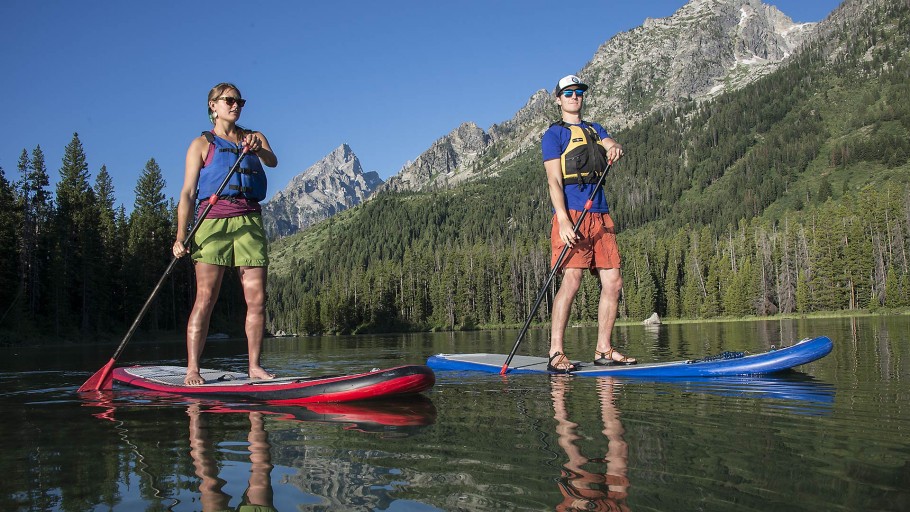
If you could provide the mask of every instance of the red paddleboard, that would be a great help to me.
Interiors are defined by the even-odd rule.
[[[284,404],[290,405],[329,402],[343,402],[376,399],[419,393],[432,387],[435,382],[435,376],[432,370],[424,365],[407,365],[386,369],[379,369],[364,373],[345,375],[283,377],[269,380],[251,379],[244,373],[207,369],[202,369],[200,373],[206,383],[199,386],[188,386],[184,384],[187,368],[175,366],[139,366],[116,368],[112,371],[115,382],[137,388],[196,397],[226,398],[250,400],[279,405]]]

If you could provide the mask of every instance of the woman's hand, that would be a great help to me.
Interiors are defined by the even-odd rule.
[[[172,247],[172,251],[175,258],[179,258],[189,253],[189,251],[180,240],[176,240]]]
[[[260,132],[247,132],[243,139],[244,146],[248,151],[257,155],[262,163],[268,167],[276,167],[278,163],[277,157],[272,150],[266,137]]]
[[[247,133],[243,140],[243,145],[249,152],[256,153],[263,148],[263,141],[261,137],[256,133]]]

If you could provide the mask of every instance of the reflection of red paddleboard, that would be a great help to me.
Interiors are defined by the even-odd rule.
[[[204,412],[219,413],[258,412],[265,414],[276,415],[278,419],[292,421],[351,424],[347,429],[369,432],[385,431],[425,426],[435,423],[437,413],[433,402],[425,396],[417,395],[360,402],[336,403],[313,403],[300,406],[288,407],[270,405],[238,404],[215,405]]]
[[[315,415],[321,415],[324,421],[338,421],[351,422],[358,425],[371,424],[396,427],[429,425],[435,422],[436,410],[432,402],[427,398],[419,396],[420,400],[402,400],[375,402],[309,404],[306,408]]]
[[[429,367],[422,365],[407,365],[398,367],[357,374],[313,377],[289,377],[270,380],[252,380],[244,373],[205,369],[200,372],[206,383],[200,386],[187,386],[183,384],[186,373],[186,367],[168,366],[138,366],[113,369],[114,382],[145,389],[196,397],[224,397],[255,400],[271,404],[286,405],[365,400],[418,393],[432,387],[435,382],[435,376]]]

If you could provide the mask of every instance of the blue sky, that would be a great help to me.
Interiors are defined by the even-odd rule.
[[[136,179],[150,157],[158,161],[167,184],[166,195],[176,198],[182,185],[185,151],[191,139],[210,126],[205,114],[207,91],[222,80],[237,83],[248,102],[240,124],[265,132],[281,162],[270,174],[269,196],[344,142],[351,146],[366,171],[377,171],[384,180],[464,121],[472,121],[484,129],[511,118],[538,88],[552,88],[557,78],[581,70],[600,45],[619,32],[640,26],[647,17],[669,17],[685,0],[552,2],[534,0],[380,1],[313,2],[309,1],[239,2],[4,0],[0,5],[0,65],[5,72],[0,84],[4,118],[0,132],[0,164],[10,182],[19,178],[17,163],[22,150],[41,145],[52,182],[56,183],[65,147],[77,131],[84,147],[92,180],[103,164],[113,176],[117,203],[132,211]],[[767,0],[796,21],[820,21],[840,3],[835,0]]]

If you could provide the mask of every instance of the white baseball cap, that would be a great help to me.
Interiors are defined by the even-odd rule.
[[[568,87],[573,86],[577,86],[578,89],[585,91],[588,89],[588,85],[583,83],[577,76],[573,75],[568,75],[559,80],[553,95],[557,95],[561,92]]]

